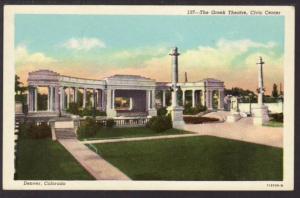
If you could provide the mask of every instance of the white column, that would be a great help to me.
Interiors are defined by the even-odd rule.
[[[150,105],[151,103],[150,90],[147,90],[146,93],[146,97],[147,109],[149,110],[151,108]]]
[[[84,88],[83,91],[83,108],[86,108],[86,88]]]
[[[112,109],[115,109],[115,89],[112,90],[111,104]]]
[[[59,99],[60,101],[59,95],[59,91],[60,87],[58,86],[54,86],[56,87],[52,87],[52,95],[53,93],[54,97],[52,97],[52,109],[55,111],[59,111],[60,107],[59,105],[60,105]]]
[[[195,90],[193,88],[192,93],[192,107],[195,107]]]
[[[95,107],[96,102],[95,99],[95,89],[93,89],[92,92],[92,99],[91,97],[92,101],[92,107]]]
[[[110,110],[112,108],[111,105],[112,96],[111,93],[112,95],[112,90],[108,89],[106,91],[106,111]]]
[[[53,94],[54,90],[54,87],[50,86],[50,99],[49,103],[51,103],[49,105],[50,111],[54,111],[53,110],[55,106],[54,105],[53,96],[54,92]]]
[[[151,108],[154,109],[155,109],[155,97],[156,99],[155,95],[156,97],[155,90],[152,90],[151,93],[152,93],[151,97],[152,95],[151,104],[152,102]]]
[[[51,88],[52,87],[48,86],[48,90],[47,103],[47,111],[51,111],[50,103],[51,93]]]
[[[163,90],[162,93],[163,94],[162,97],[162,106],[165,107],[166,105],[166,90]]]
[[[185,104],[185,91],[187,90],[183,89],[182,90],[182,105],[184,108]]]
[[[224,90],[219,90],[219,96],[218,109],[223,110],[224,110]]]
[[[37,111],[37,107],[38,93],[38,87],[35,87],[34,90],[34,111]]]
[[[27,102],[28,107],[28,111],[32,111],[32,87],[30,86],[28,86]]]
[[[60,88],[60,103],[59,101],[60,105],[60,109],[63,110],[64,110],[64,95],[65,91],[64,93],[64,87],[60,87],[59,90]]]
[[[74,89],[74,102],[77,103],[78,99],[78,89],[76,86]]]
[[[103,111],[105,108],[105,93],[103,89],[101,91],[101,107]]]
[[[207,109],[210,109],[210,90],[206,90],[205,95],[205,99],[206,97],[205,102]]]
[[[70,98],[70,87],[67,87],[68,91],[67,89],[67,108],[69,108]]]

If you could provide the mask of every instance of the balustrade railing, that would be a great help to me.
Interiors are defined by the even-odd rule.
[[[116,117],[118,118],[113,118],[114,122],[114,127],[120,127],[118,128],[125,127],[141,127],[146,125],[150,118],[146,117],[121,117],[123,118]],[[102,125],[102,126],[106,126],[107,122],[109,119],[99,118],[101,119],[96,119],[96,122]],[[80,119],[80,122],[84,121],[84,119]]]

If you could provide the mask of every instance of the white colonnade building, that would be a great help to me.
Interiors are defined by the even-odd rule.
[[[28,79],[28,94],[27,101],[29,114],[42,113],[48,113],[56,114],[65,112],[69,107],[70,103],[78,103],[82,108],[87,108],[88,104],[98,110],[106,112],[108,117],[125,116],[155,116],[157,107],[160,106],[167,107],[167,94],[171,89],[171,83],[167,82],[157,82],[153,79],[135,75],[116,75],[99,80],[94,80],[61,75],[56,72],[48,70],[39,70],[37,71],[29,72]],[[209,109],[224,110],[224,82],[212,78],[208,78],[197,82],[193,82],[177,83],[182,91],[181,98],[183,104],[187,103],[186,96],[188,92],[191,97],[191,106],[194,107],[198,105],[206,106]],[[47,108],[42,110],[38,108],[38,95],[39,87],[47,87]],[[79,102],[79,92],[82,95],[80,105]],[[213,106],[213,101],[217,101],[217,105]],[[162,95],[158,100],[157,95]]]

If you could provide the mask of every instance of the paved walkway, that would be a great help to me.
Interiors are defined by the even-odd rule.
[[[80,142],[76,139],[58,139],[58,140],[74,157],[95,179],[100,180],[130,180],[130,178],[123,173],[118,169],[109,163]]]
[[[252,118],[241,118],[238,122],[232,123],[225,123],[227,122],[219,123],[195,124],[187,124],[180,128],[186,131],[193,132],[193,134],[170,135],[156,136],[147,137],[125,138],[112,139],[96,140],[90,140],[82,141],[83,144],[90,143],[88,144],[107,143],[123,142],[136,141],[152,140],[161,139],[166,139],[186,137],[199,136],[206,135],[236,140],[265,145],[282,148],[283,146],[283,128],[259,126],[254,126],[252,123]]]
[[[84,144],[89,144],[106,143],[111,143],[122,142],[139,141],[149,140],[164,139],[171,139],[175,138],[188,137],[199,136],[202,134],[198,134],[193,133],[191,134],[170,135],[154,136],[147,137],[143,137],[129,138],[124,138],[110,139],[96,140],[92,140],[80,141]]]
[[[208,135],[213,136],[242,141],[260,144],[283,148],[283,128],[277,127],[254,126],[252,123],[252,118],[246,117],[248,118],[243,118],[237,122],[233,123],[218,123],[196,124],[187,124],[180,129],[193,132],[200,135]]]

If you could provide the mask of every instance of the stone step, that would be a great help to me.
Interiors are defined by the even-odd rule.
[[[76,138],[76,135],[73,128],[60,129],[58,128],[54,130],[56,131],[55,132],[57,139],[72,139]]]

